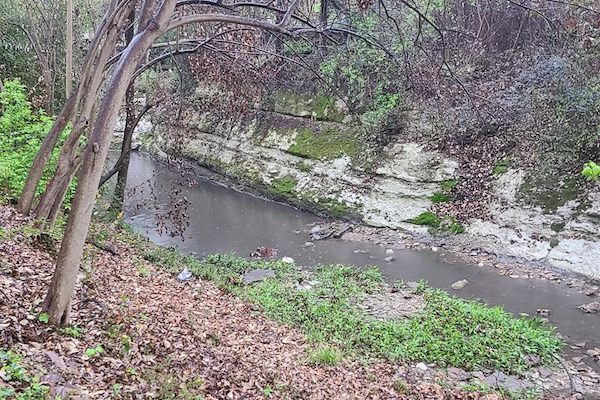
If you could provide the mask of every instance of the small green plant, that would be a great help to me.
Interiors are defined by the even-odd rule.
[[[552,238],[550,241],[549,246],[550,244],[550,248],[554,248],[558,246],[559,244],[559,240],[555,238]]]
[[[429,232],[432,234],[443,232],[450,232],[456,234],[464,233],[465,229],[462,225],[457,222],[454,217],[447,216],[445,217],[439,217],[431,211],[426,211],[414,218],[411,222],[417,225],[424,225],[429,227]]]
[[[122,354],[125,355],[129,354],[130,349],[131,347],[132,337],[128,335],[123,335],[121,336],[121,340],[123,347]]]
[[[75,328],[69,327],[64,327],[66,328],[61,328],[59,332],[64,333],[74,338],[78,338],[81,336],[82,330],[79,328],[73,327]]]
[[[263,394],[267,396],[270,396],[272,394],[273,390],[271,386],[269,385],[267,385],[263,390]]]
[[[145,267],[141,267],[139,268],[138,269],[138,273],[143,277],[147,277],[149,273],[148,272],[146,268]]]
[[[121,396],[122,385],[118,383],[115,383],[112,388],[112,391],[111,396],[114,398],[120,398]]]
[[[442,190],[442,191],[446,192],[450,191],[457,185],[458,181],[455,179],[449,179],[451,180],[446,180],[441,183],[440,186]]]
[[[550,227],[551,229],[552,230],[557,233],[562,231],[564,228],[566,224],[563,222],[559,222],[555,223],[552,223]]]
[[[22,357],[13,352],[0,349],[0,370],[2,378],[10,386],[0,386],[0,399],[33,400],[45,400],[48,389],[39,382],[38,376],[33,376],[22,364]]]
[[[49,315],[46,313],[42,313],[38,316],[38,320],[43,323],[46,323],[46,325],[49,321]]]
[[[92,358],[96,356],[98,356],[103,353],[103,349],[101,345],[99,345],[94,348],[89,348],[85,350],[85,355],[90,358]]]
[[[309,164],[304,162],[301,162],[297,164],[297,166],[300,171],[308,173],[312,171],[313,167]]]
[[[392,385],[393,389],[397,391],[399,394],[403,394],[407,393],[408,389],[406,384],[403,381],[399,380],[395,380]]]
[[[595,163],[596,162],[590,161],[584,165],[582,172],[582,175],[591,180],[597,180],[600,175],[600,166]]]
[[[334,348],[330,347],[322,347],[309,353],[309,364],[314,365],[332,366],[336,365],[340,362],[342,357],[340,351]]]
[[[507,157],[503,159],[494,167],[493,174],[496,175],[502,174],[506,172],[507,172],[510,167],[511,163],[511,158]]]
[[[432,195],[431,199],[432,203],[439,203],[448,202],[453,198],[449,194],[441,192],[436,192]]]

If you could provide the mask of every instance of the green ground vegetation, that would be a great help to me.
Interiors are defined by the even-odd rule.
[[[507,172],[510,167],[511,163],[511,161],[510,157],[506,157],[499,162],[498,163],[494,168],[493,173],[495,175],[499,175],[504,173]]]
[[[0,115],[0,196],[7,198],[18,198],[24,185],[27,175],[35,157],[46,135],[54,122],[54,118],[44,114],[43,110],[35,111],[27,99],[26,88],[17,79],[4,81],[4,91],[0,92],[0,109],[4,109],[4,113]],[[58,145],[53,152],[47,167],[38,186],[38,195],[43,190],[53,173],[55,168],[60,146],[67,137],[69,130],[64,131]],[[65,205],[69,204],[74,192],[75,184],[73,182],[65,198]]]
[[[448,202],[452,200],[452,196],[451,191],[456,185],[458,181],[453,179],[441,182],[440,187],[441,191],[438,191],[433,194],[430,199],[434,203],[439,203]]]
[[[45,399],[49,389],[39,383],[39,376],[32,374],[23,363],[22,357],[18,354],[11,351],[7,351],[0,349],[0,371],[2,375],[2,379],[6,381],[10,386],[0,386],[0,399],[31,400],[41,400]],[[20,389],[18,395],[15,389]]]
[[[411,222],[417,225],[421,225],[428,226],[431,234],[450,232],[455,234],[464,233],[464,228],[461,224],[456,221],[454,217],[448,216],[441,217],[430,211],[425,211],[413,219]]]
[[[177,274],[185,265],[195,276],[212,280],[222,288],[257,305],[268,317],[300,329],[306,334],[311,345],[308,361],[317,364],[332,365],[343,359],[382,359],[432,363],[442,366],[453,366],[468,369],[497,369],[510,373],[521,373],[529,368],[525,359],[527,355],[535,354],[546,364],[551,364],[564,343],[540,319],[515,318],[500,307],[489,308],[478,302],[450,297],[446,292],[428,287],[423,281],[416,290],[424,296],[425,310],[412,319],[397,319],[381,321],[370,317],[358,306],[365,295],[384,292],[389,289],[377,268],[362,269],[341,265],[321,266],[308,275],[291,265],[276,261],[250,261],[230,255],[211,255],[201,261],[165,248],[151,247],[144,250],[146,259]],[[273,269],[277,277],[248,286],[244,285],[241,278],[243,273],[253,269]],[[294,287],[295,282],[309,279],[319,282],[311,290],[301,291]]]

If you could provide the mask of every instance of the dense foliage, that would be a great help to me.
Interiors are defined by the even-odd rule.
[[[52,126],[54,118],[46,115],[43,110],[35,111],[27,98],[25,86],[16,80],[7,80],[4,84],[4,91],[0,93],[0,110],[4,110],[0,116],[0,185],[2,192],[2,196],[10,198],[17,198],[20,194],[29,170],[46,134]],[[38,187],[40,193],[52,175],[58,156],[58,149],[55,149],[50,162]],[[68,135],[68,131],[64,132],[61,142]]]

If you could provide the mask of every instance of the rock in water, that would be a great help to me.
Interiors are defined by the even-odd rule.
[[[467,284],[469,284],[468,280],[464,279],[460,280],[455,282],[451,285],[452,289],[457,290],[463,289]]]
[[[281,261],[288,264],[294,264],[295,262],[293,258],[286,256],[282,258]]]
[[[586,313],[596,313],[600,312],[600,302],[593,302],[585,304],[584,304],[578,307],[581,310]]]
[[[395,258],[391,256],[387,257],[384,260],[384,261],[389,262],[395,261]]]
[[[273,270],[269,270],[255,269],[257,270],[252,270],[243,275],[243,280],[245,284],[249,284],[255,282],[257,282],[269,277],[274,277],[276,276],[274,271]]]
[[[599,287],[594,285],[594,286],[589,287],[585,292],[585,293],[587,296],[591,296],[599,293],[600,290]]]

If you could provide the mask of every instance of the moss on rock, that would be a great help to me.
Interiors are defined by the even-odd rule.
[[[295,143],[288,149],[288,153],[302,157],[323,160],[339,158],[346,155],[354,159],[357,155],[359,150],[359,141],[351,132],[343,131],[329,130],[323,133],[318,133],[306,128],[299,131],[295,139]]]

